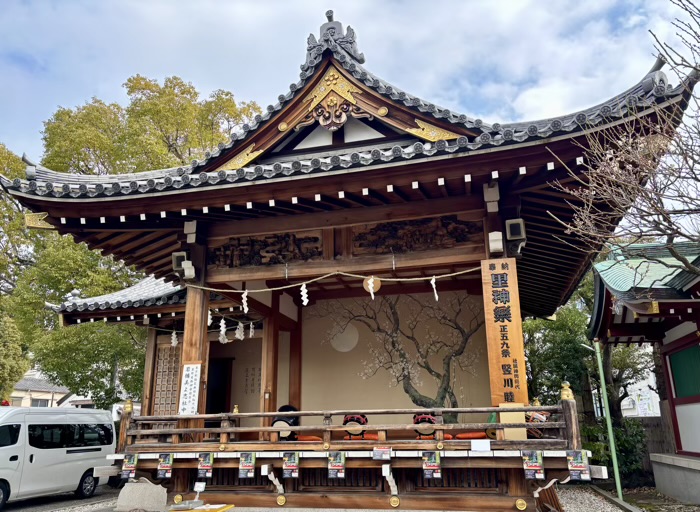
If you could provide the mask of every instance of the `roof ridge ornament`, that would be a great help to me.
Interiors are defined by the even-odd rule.
[[[334,20],[334,11],[328,10],[325,14],[328,21],[320,26],[320,37],[318,41],[312,33],[307,40],[307,64],[309,64],[327,50],[333,51],[342,50],[358,63],[363,64],[365,60],[363,53],[359,52],[356,41],[356,33],[349,25],[344,32],[342,23]]]

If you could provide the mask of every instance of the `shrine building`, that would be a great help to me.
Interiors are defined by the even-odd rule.
[[[674,251],[691,264],[689,269],[663,244],[636,244],[615,248],[610,253],[610,258],[594,265],[595,293],[594,311],[589,327],[589,338],[612,344],[657,344],[660,349],[664,381],[656,385],[665,387],[667,399],[662,402],[661,413],[666,429],[663,436],[671,446],[663,453],[650,453],[657,488],[665,494],[686,503],[700,504],[700,440],[697,434],[700,421],[700,380],[697,375],[700,361],[700,278],[691,269],[700,263],[700,245],[692,242],[673,243]]]
[[[5,190],[34,213],[33,223],[55,230],[138,269],[148,277],[128,289],[94,298],[75,296],[56,308],[65,329],[86,322],[133,322],[149,330],[141,415],[124,418],[117,461],[137,453],[136,470],[156,477],[159,454],[174,453],[173,476],[163,484],[190,499],[195,481],[206,482],[205,502],[267,507],[388,508],[459,510],[534,510],[545,505],[561,510],[552,483],[572,478],[565,451],[581,452],[575,402],[567,388],[558,404],[530,406],[521,318],[550,316],[570,297],[595,256],[554,218],[571,220],[574,198],[558,187],[580,185],[589,137],[621,124],[687,108],[694,79],[671,85],[659,61],[625,92],[611,91],[610,100],[581,111],[533,122],[489,123],[437,106],[379,78],[367,69],[353,29],[335,21],[330,10],[318,36],[309,35],[299,78],[271,104],[230,139],[188,166],[119,175],[90,176],[58,173],[27,160],[26,179],[0,179]],[[525,478],[522,453],[541,453],[544,479]],[[214,453],[212,471],[202,470],[200,454]],[[532,430],[526,419],[548,419]],[[298,457],[297,474],[289,461]]]

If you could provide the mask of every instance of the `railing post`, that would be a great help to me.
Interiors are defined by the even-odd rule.
[[[322,437],[324,445],[330,446],[331,440],[331,431],[325,428],[324,427],[323,433],[323,437]],[[332,416],[328,414],[324,414],[323,425],[328,426],[332,425]]]
[[[436,424],[440,425],[444,424],[444,419],[442,411],[435,411],[434,416],[435,416]],[[436,441],[441,442],[444,440],[444,430],[438,429],[435,432],[434,437]]]
[[[120,422],[120,428],[118,441],[117,452],[124,452],[127,445],[127,432],[130,427],[131,420],[133,411],[133,405],[131,400],[127,400],[124,406]]]
[[[567,445],[567,449],[572,450],[581,450],[581,441],[576,402],[572,391],[569,387],[569,383],[565,381],[562,384],[561,400],[562,414],[566,426],[564,434]]]
[[[225,444],[229,443],[229,438],[230,434],[227,432],[222,432],[220,435],[220,442],[221,444]],[[228,416],[224,416],[224,417],[221,422],[221,427],[222,429],[226,429],[230,427],[230,422]]]

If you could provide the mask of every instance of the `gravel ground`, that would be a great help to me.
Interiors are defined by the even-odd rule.
[[[564,509],[567,512],[620,512],[621,509],[613,505],[590,489],[582,486],[575,486],[577,487],[558,488],[557,493]]]
[[[116,505],[117,496],[119,491],[106,486],[100,486],[93,497],[85,500],[78,499],[72,494],[65,494],[8,503],[3,510],[3,512],[96,512],[111,511]]]

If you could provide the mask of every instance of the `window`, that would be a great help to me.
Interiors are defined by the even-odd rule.
[[[22,405],[23,400],[20,396],[20,398],[13,398],[15,397],[11,398],[11,405],[17,407],[21,407]]]
[[[49,405],[49,400],[47,399],[32,399],[31,402],[31,407],[48,407]]]
[[[29,442],[30,446],[41,449],[70,448],[75,448],[93,446],[102,446],[111,445],[114,437],[112,424],[67,424],[63,425],[29,425]]]
[[[698,368],[700,368],[700,345],[695,345],[672,354],[669,356],[669,360],[676,398],[687,398],[700,396],[700,380],[697,376]]]
[[[11,425],[4,425],[0,426],[0,448],[15,445],[18,441],[21,425],[17,424]]]

